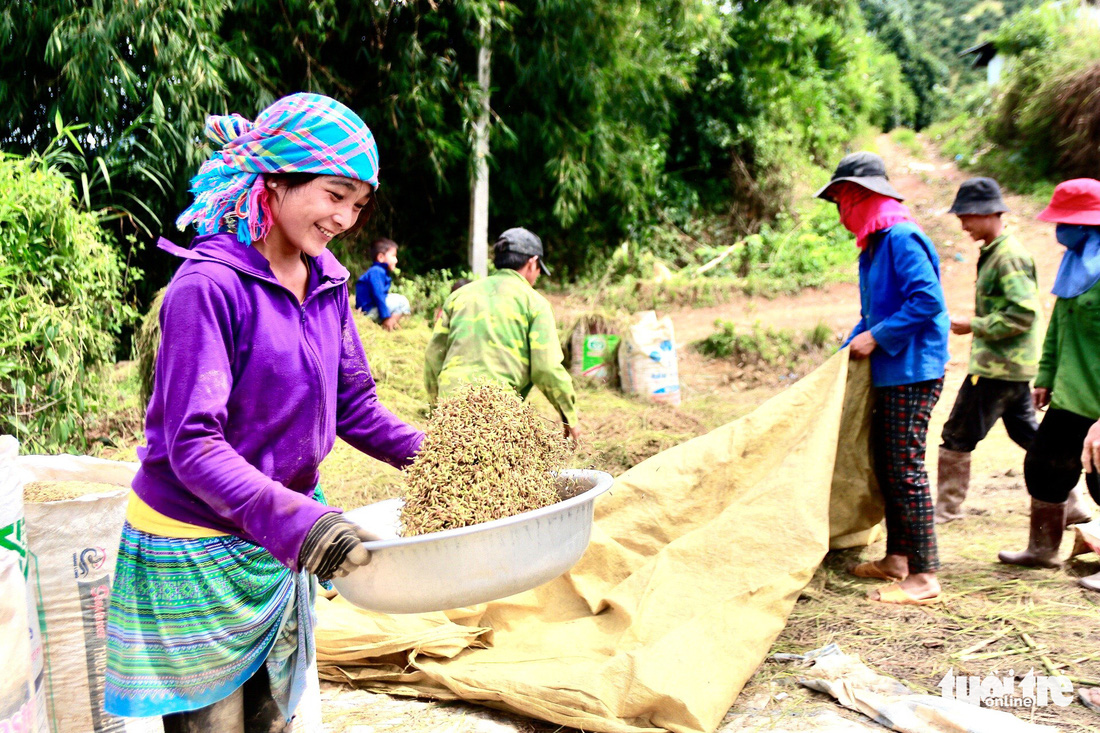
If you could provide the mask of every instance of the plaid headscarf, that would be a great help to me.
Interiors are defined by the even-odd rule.
[[[300,172],[339,176],[366,182],[375,190],[378,186],[378,151],[372,133],[360,117],[342,103],[320,94],[298,93],[280,99],[261,112],[254,123],[237,114],[207,117],[205,135],[217,150],[190,182],[195,201],[175,220],[181,230],[192,223],[200,235],[223,231],[226,216],[237,217],[237,239],[246,246],[265,237],[272,224],[263,174]]]

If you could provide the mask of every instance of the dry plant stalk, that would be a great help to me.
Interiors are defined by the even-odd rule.
[[[45,480],[30,482],[24,485],[23,491],[24,501],[28,503],[43,503],[75,499],[87,495],[98,494],[121,491],[125,488],[118,485],[94,482],[76,481],[59,481]]]
[[[483,523],[548,506],[560,500],[554,473],[564,468],[573,448],[556,425],[542,418],[509,387],[495,384],[473,384],[436,406],[418,455],[406,472],[406,496],[402,516],[404,536],[412,536]]]

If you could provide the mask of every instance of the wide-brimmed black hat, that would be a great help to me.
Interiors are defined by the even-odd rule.
[[[994,179],[985,177],[976,177],[967,180],[961,184],[954,201],[948,213],[959,215],[983,215],[1007,212],[1008,210],[1003,200],[1000,188]]]
[[[888,180],[883,159],[874,153],[866,152],[857,152],[845,156],[838,165],[830,181],[816,193],[815,197],[832,200],[826,193],[831,186],[839,182],[848,181],[875,192],[903,202],[904,197],[894,189]]]
[[[544,251],[542,241],[536,234],[522,227],[517,227],[506,230],[502,233],[494,245],[494,251],[508,251],[539,257],[538,262],[541,272],[547,276],[551,276],[551,271],[544,261]]]

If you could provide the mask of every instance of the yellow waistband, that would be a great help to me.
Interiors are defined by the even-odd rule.
[[[128,497],[126,519],[132,527],[140,531],[159,536],[176,538],[191,539],[226,536],[226,533],[176,520],[159,513],[142,500],[135,492],[131,491]]]

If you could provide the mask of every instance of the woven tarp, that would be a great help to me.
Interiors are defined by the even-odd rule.
[[[611,493],[598,501],[592,540],[586,554],[570,572],[537,589],[493,603],[443,613],[391,616],[356,609],[342,600],[320,601],[317,646],[321,677],[377,691],[471,701],[590,731],[713,731],[784,627],[796,599],[830,548],[867,544],[882,516],[868,456],[869,374],[866,362],[849,362],[846,349],[747,416],[650,458],[617,478]]]

